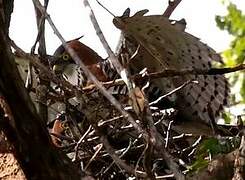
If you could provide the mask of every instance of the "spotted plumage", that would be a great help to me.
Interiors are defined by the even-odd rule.
[[[185,32],[183,22],[172,21],[159,15],[143,16],[146,11],[141,11],[130,17],[119,17],[114,19],[114,23],[123,33],[123,41],[118,48],[119,54],[126,49],[131,57],[138,49],[136,56],[129,62],[129,69],[131,74],[139,73],[142,69],[147,68],[149,72],[154,72],[161,71],[165,69],[173,69],[177,70],[198,68],[199,69],[208,69],[212,67],[212,61],[222,63],[221,57],[211,48],[202,42],[197,38]],[[173,106],[178,110],[178,116],[180,120],[185,119],[192,120],[186,132],[191,132],[193,125],[199,134],[202,128],[209,134],[211,129],[205,126],[211,122],[208,111],[208,103],[215,117],[217,117],[224,106],[228,103],[229,87],[228,83],[223,75],[186,75],[184,76],[168,77],[150,81],[147,95],[150,102],[156,100],[160,96],[165,94],[186,82],[188,80],[197,80],[199,84],[191,84],[187,86],[180,91],[162,100],[158,105],[166,107],[166,104]],[[100,81],[104,81],[113,80],[120,77],[116,71],[108,60],[101,59],[93,50],[76,40],[68,41],[68,45],[73,48],[80,58],[85,64]],[[57,72],[62,71],[63,75],[67,76],[67,79],[75,85],[83,85],[87,84],[87,80],[84,76],[79,66],[70,58],[69,54],[65,52],[64,48],[61,45],[54,54],[55,58],[53,65],[57,66]],[[118,86],[108,89],[114,94],[124,94],[128,91],[125,86]],[[197,123],[202,121],[205,127]],[[186,120],[183,124],[189,124]],[[68,69],[73,68],[73,70]]]
[[[208,69],[212,67],[212,62],[215,61],[221,63],[222,61],[220,56],[211,48],[192,35],[184,32],[184,28],[180,28],[178,22],[174,22],[160,15],[143,16],[147,11],[143,10],[130,17],[124,16],[115,18],[113,21],[116,27],[122,30],[126,45],[131,53],[132,55],[139,45],[140,47],[136,57],[130,62],[130,69],[132,69],[132,73],[137,73],[147,66],[148,72],[154,72],[161,71],[165,69],[173,69],[177,70],[188,69]],[[168,98],[173,101],[174,100],[179,113],[184,117],[189,119],[200,120],[207,123],[210,123],[210,118],[207,109],[207,105],[210,104],[213,114],[217,117],[219,113],[228,102],[229,86],[226,78],[222,75],[187,75],[183,76],[178,76],[171,78],[163,78],[152,81],[153,86],[158,87],[161,94],[163,94],[179,86],[188,80],[197,80],[199,84],[192,84],[186,87],[177,93]]]
[[[62,74],[64,78],[70,82],[71,84],[79,86],[84,86],[89,82],[83,72],[79,65],[75,62],[65,50],[65,49],[62,45],[58,47],[54,53],[53,58],[50,63],[52,67],[52,68],[56,74]],[[67,45],[71,48],[76,52],[80,59],[87,67],[97,78],[98,80],[102,81],[106,81],[109,79],[108,78],[105,72],[101,69],[100,65],[104,60],[94,51],[90,48],[76,39],[67,42]]]

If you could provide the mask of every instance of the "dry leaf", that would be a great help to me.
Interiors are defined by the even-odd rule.
[[[138,115],[144,110],[145,104],[145,99],[143,91],[141,91],[139,87],[135,87],[137,88],[133,88],[131,92],[129,94],[129,103],[133,108],[137,115]]]
[[[63,124],[60,120],[56,119],[54,123],[53,127],[50,131],[52,134],[61,135],[64,131],[65,130],[63,126]],[[61,146],[61,142],[59,138],[52,135],[51,136],[52,142],[53,142],[55,146],[59,147]]]

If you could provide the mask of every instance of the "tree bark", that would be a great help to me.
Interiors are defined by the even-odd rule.
[[[13,6],[13,0],[3,1],[4,15],[0,17],[0,101],[0,129],[3,130],[8,140],[14,147],[13,153],[20,164],[28,180],[29,179],[80,179],[79,170],[73,166],[68,158],[63,153],[58,151],[52,144],[45,124],[38,115],[29,95],[25,88],[18,71],[8,41],[8,27]]]

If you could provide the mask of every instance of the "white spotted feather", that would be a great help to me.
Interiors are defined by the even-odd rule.
[[[184,28],[180,28],[177,23],[171,23],[170,20],[160,15],[143,16],[147,11],[141,11],[130,17],[115,18],[114,21],[115,26],[122,30],[123,33],[128,42],[128,46],[131,46],[132,52],[140,45],[140,48],[137,55],[130,65],[134,72],[137,73],[144,68],[147,67],[150,72],[157,72],[166,69],[173,69],[177,70],[188,69],[208,69],[212,67],[212,61],[222,62],[221,57],[211,48],[194,36],[184,32]],[[190,85],[185,88],[176,94],[175,97],[177,106],[181,114],[190,119],[200,119],[206,123],[210,123],[210,119],[207,110],[207,105],[210,104],[214,115],[218,116],[219,112],[223,109],[223,105],[226,105],[228,100],[229,86],[227,81],[223,75],[200,75],[196,76],[192,75],[187,75],[171,78],[165,78],[154,80],[152,83],[161,89],[161,91],[165,93],[179,86],[190,79],[196,80],[200,83]]]

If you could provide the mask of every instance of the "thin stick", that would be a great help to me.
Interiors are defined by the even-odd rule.
[[[139,174],[136,172],[138,171],[135,172],[133,167],[129,166],[131,165],[128,165],[123,161],[115,154],[115,150],[113,149],[108,141],[108,140],[103,134],[100,139],[101,139],[101,142],[103,142],[105,148],[112,158],[116,164],[125,169],[126,171],[132,173],[130,174],[134,174],[137,173],[137,176],[143,178],[145,178],[146,174],[145,173]]]
[[[245,64],[241,64],[234,67],[223,68],[219,68],[201,69],[189,69],[179,70],[177,71],[173,69],[165,70],[159,72],[151,73],[149,74],[150,78],[154,78],[153,79],[160,77],[166,77],[181,76],[189,74],[198,75],[220,75],[230,73],[232,72],[241,71],[245,70]]]
[[[98,154],[101,150],[103,146],[102,142],[101,144],[96,145],[99,146],[98,148],[94,154],[91,158],[86,166],[85,166],[84,170],[86,171],[89,166],[93,160],[97,157]]]
[[[169,140],[170,132],[173,121],[174,122],[172,119],[169,123],[167,130],[166,139],[165,148],[167,148]]]
[[[37,6],[45,16],[47,20],[54,32],[61,41],[65,49],[70,55],[80,66],[84,72],[87,77],[97,86],[99,90],[115,107],[121,112],[123,116],[127,118],[128,120],[134,127],[139,133],[143,133],[145,136],[146,134],[140,126],[140,125],[136,123],[132,116],[123,109],[121,105],[105,88],[97,79],[88,69],[80,59],[74,50],[67,45],[66,42],[54,24],[52,20],[43,7],[38,0],[34,0]]]
[[[244,71],[245,69],[245,64],[241,64],[233,67],[224,68],[220,68],[200,69],[185,69],[181,70],[169,69],[157,72],[147,74],[147,76],[142,77],[142,75],[141,74],[137,74],[130,77],[132,79],[135,81],[143,81],[146,79],[144,78],[155,79],[166,77],[170,77],[188,75],[219,75],[226,74],[239,71]],[[124,83],[125,82],[121,79],[116,79],[116,80],[105,82],[103,82],[103,86],[104,84],[107,88],[108,87],[119,85],[123,85]],[[93,84],[90,85],[83,88],[84,92],[85,91],[93,89],[96,86]]]
[[[71,57],[76,63],[80,65],[80,66],[84,72],[85,75],[96,85],[101,93],[119,110],[122,114],[133,126],[137,131],[146,141],[149,139],[154,139],[156,144],[155,146],[157,151],[161,151],[160,154],[165,160],[170,169],[175,173],[176,179],[180,180],[184,179],[184,177],[179,169],[178,165],[177,164],[173,159],[171,155],[163,148],[164,146],[164,142],[160,135],[156,130],[155,128],[151,130],[151,135],[155,137],[154,138],[150,138],[146,130],[142,129],[141,125],[136,123],[136,122],[131,115],[124,110],[121,105],[105,88],[97,79],[88,69],[80,59],[74,50],[67,45],[66,42],[60,33],[57,29],[52,20],[45,10],[45,9],[38,0],[32,0],[36,3],[35,4],[45,16],[47,20],[54,32],[61,41],[63,46],[68,53],[69,53]],[[113,149],[109,148],[109,143],[107,138],[101,136],[101,140],[106,148],[107,151],[116,163],[117,164],[122,167],[127,171],[133,174],[134,174],[131,167],[126,164],[114,153]],[[126,70],[122,72],[126,73]],[[152,122],[149,124],[153,124]],[[128,79],[127,77],[126,80]]]
[[[169,0],[169,4],[167,8],[163,14],[163,16],[169,18],[175,9],[182,0],[175,0],[173,1]]]
[[[199,83],[196,81],[189,80],[185,82],[185,83],[178,87],[166,94],[162,96],[161,96],[156,100],[148,104],[151,106],[156,104],[163,99],[173,94],[182,89],[186,86],[191,83]]]
[[[89,0],[84,0],[84,6],[88,8],[90,11],[89,15],[92,23],[97,34],[102,44],[107,52],[108,55],[111,62],[115,68],[118,73],[126,84],[129,91],[130,92],[132,91],[133,87],[133,82],[130,80],[128,70],[123,67],[112,50],[111,49],[102,32],[97,21],[93,11],[88,1]]]
[[[16,54],[18,54],[18,56],[22,57],[22,58],[30,60],[30,63],[34,66],[38,68],[45,73],[45,75],[49,78],[55,83],[59,85],[62,89],[67,90],[69,89],[70,90],[75,94],[75,89],[79,90],[78,89],[68,82],[64,80],[57,78],[58,77],[45,66],[41,63],[40,63],[38,58],[33,55],[29,54],[25,52],[19,47],[17,46],[13,40],[10,40],[10,43],[12,47],[16,50]]]
[[[130,139],[128,147],[125,149],[119,157],[120,158],[121,158],[130,150],[132,143]],[[113,162],[104,170],[103,174],[105,174],[112,166],[115,162],[113,159]]]
[[[91,130],[92,127],[91,124],[87,130],[79,140],[76,145],[74,149],[75,149],[75,154],[73,160],[74,162],[77,158],[78,154],[78,149],[81,144],[82,143],[84,139],[88,134]]]
[[[114,53],[110,47],[107,41],[106,41],[105,37],[102,32],[97,21],[93,11],[88,0],[84,0],[83,2],[85,7],[89,9],[90,10],[89,15],[92,23],[96,32],[96,33],[105,49],[106,50],[108,55],[109,55],[109,58],[119,74],[123,71],[123,68],[116,57]]]

